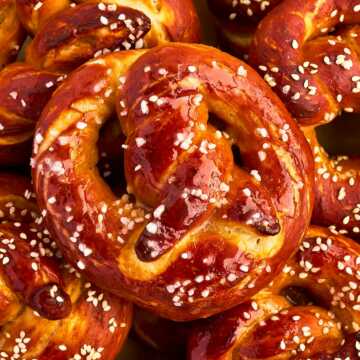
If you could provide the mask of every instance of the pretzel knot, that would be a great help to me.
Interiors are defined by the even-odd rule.
[[[0,238],[0,355],[1,359],[57,359],[61,360],[80,359],[84,356],[95,358],[115,359],[127,335],[131,323],[132,311],[131,305],[125,301],[103,292],[81,278],[74,268],[65,264],[55,243],[50,237],[44,223],[44,219],[39,213],[28,181],[18,176],[4,173],[0,175],[0,207],[1,211]],[[77,336],[69,336],[75,328]]]
[[[189,359],[199,360],[232,358],[251,359],[344,359],[354,360],[360,357],[360,291],[359,282],[360,246],[352,240],[339,235],[335,235],[323,228],[311,227],[297,252],[286,265],[281,273],[268,288],[261,291],[251,300],[227,312],[207,321],[194,330],[189,340]],[[303,289],[301,297],[296,294],[299,288]]]
[[[360,5],[358,1],[306,1],[286,0],[277,6],[260,24],[256,33],[249,61],[258,67],[270,85],[278,92],[290,111],[302,126],[312,148],[315,160],[316,174],[314,222],[325,226],[334,225],[339,229],[356,237],[360,233],[358,210],[360,200],[359,183],[359,168],[357,162],[345,158],[331,159],[318,142],[315,131],[317,126],[330,122],[342,112],[358,113],[360,101],[360,82],[359,39]],[[284,31],[277,25],[285,21],[291,25]]]
[[[42,209],[46,210],[51,228],[67,258],[96,283],[116,294],[124,296],[162,316],[178,320],[189,320],[217,313],[248,298],[273,279],[291,253],[295,250],[308,223],[312,205],[312,162],[306,140],[280,102],[252,69],[237,59],[205,46],[173,44],[144,52],[140,51],[114,54],[88,63],[72,74],[55,93],[43,113],[35,136],[33,174],[36,190]],[[114,110],[116,89],[120,89],[115,103],[125,138],[125,171],[128,193],[118,200],[105,184],[96,170],[97,157],[96,144],[99,129]],[[235,166],[231,145],[240,149],[245,168]],[[208,113],[215,114],[222,122],[219,128],[228,129],[225,134],[208,121]]]

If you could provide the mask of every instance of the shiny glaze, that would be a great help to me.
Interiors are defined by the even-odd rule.
[[[176,320],[189,320],[212,315],[249,298],[273,279],[297,245],[308,223],[312,206],[312,162],[305,139],[280,102],[252,69],[238,60],[206,46],[173,44],[142,52],[117,53],[90,62],[73,73],[56,92],[43,112],[35,137],[33,167],[33,179],[41,208],[47,210],[51,232],[57,236],[58,243],[67,258],[99,286],[124,297],[165,317]],[[95,170],[97,161],[96,144],[100,127],[113,113],[116,104],[125,138],[125,171],[128,193],[118,199]],[[227,124],[229,137],[206,122],[209,109]],[[240,169],[234,164],[231,144],[240,147],[246,168]],[[115,92],[120,86],[120,90],[115,103]],[[193,139],[186,145],[187,135]]]
[[[114,359],[127,335],[131,320],[131,304],[103,292],[81,279],[79,274],[64,262],[56,245],[50,237],[45,225],[45,219],[39,214],[31,188],[28,180],[12,174],[2,173],[0,177],[0,206],[1,210],[0,243],[0,358],[16,358],[16,353],[21,353],[21,359],[50,359],[69,360],[97,354],[98,359]]]
[[[345,359],[354,360],[359,358],[360,322],[360,293],[359,282],[360,246],[352,240],[339,235],[334,235],[325,228],[311,227],[297,252],[285,266],[281,274],[269,286],[258,293],[253,299],[199,325],[194,329],[189,341],[188,356],[189,360],[252,359]],[[295,286],[305,289],[312,294],[317,304],[291,304],[283,294],[283,290],[290,286]]]
[[[19,51],[25,37],[25,33],[21,26],[19,21],[17,15],[15,0],[1,0],[0,3],[0,69],[15,59]]]
[[[10,65],[3,69],[0,73],[0,122],[1,126],[0,135],[0,161],[1,165],[14,165],[28,163],[31,151],[31,143],[36,122],[42,110],[56,88],[63,78],[59,74],[38,70],[28,65],[18,63]]]
[[[285,102],[288,108],[301,124],[314,153],[316,173],[315,200],[313,223],[329,226],[335,231],[355,237],[359,237],[360,225],[357,207],[360,201],[360,176],[357,160],[339,158],[332,160],[318,142],[315,132],[317,126],[330,122],[343,111],[359,114],[360,94],[359,88],[360,63],[359,59],[360,33],[360,13],[355,11],[357,0],[339,1],[310,1],[286,0],[277,6],[260,24],[254,42],[250,58],[251,63],[257,66],[269,83]],[[291,25],[287,32],[283,32],[277,24],[287,20]],[[327,34],[335,26],[338,30],[333,34]],[[312,19],[305,23],[305,18]]]
[[[68,1],[56,2],[56,7],[51,7],[48,0],[39,10],[35,11],[33,2],[28,0],[17,0],[22,3],[20,7],[24,20],[28,27],[37,28],[35,37],[28,47],[26,53],[26,62],[49,70],[67,72],[72,70],[93,57],[116,50],[147,48],[169,41],[191,42],[199,40],[199,25],[198,18],[191,0],[163,0],[155,3],[149,0],[138,1],[130,0],[125,1],[113,0],[102,1],[98,0],[82,1],[77,5],[73,3],[71,7],[66,6]],[[41,26],[29,23],[28,13],[33,14],[33,22],[41,22]],[[38,12],[44,7],[44,15]],[[49,18],[49,12],[55,14]]]

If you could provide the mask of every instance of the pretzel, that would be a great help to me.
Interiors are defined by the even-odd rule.
[[[17,16],[16,8],[15,4],[15,0],[1,0],[0,3],[0,69],[7,64],[14,60],[19,52],[20,48],[25,36],[25,32],[22,28]]]
[[[32,141],[35,128],[35,124],[39,117],[42,110],[60,81],[64,78],[58,74],[35,69],[31,66],[19,63],[10,65],[3,69],[0,73],[0,165],[17,165],[27,163],[30,158]]]
[[[354,360],[360,357],[360,289],[359,282],[360,246],[351,239],[338,235],[333,235],[327,228],[311,227],[297,252],[286,265],[280,275],[270,286],[259,293],[251,300],[198,326],[191,335],[189,342],[189,359],[203,360],[238,359],[343,359]],[[305,288],[318,303],[310,304],[304,299],[287,298],[283,292],[291,287]]]
[[[121,52],[89,62],[74,73],[55,93],[43,112],[35,135],[33,165],[33,179],[41,208],[47,212],[51,229],[67,259],[96,284],[160,315],[175,320],[189,320],[214,314],[232,306],[253,295],[273,278],[296,247],[308,223],[312,205],[312,160],[305,139],[280,102],[252,69],[240,61],[215,49],[198,45],[169,44],[149,51]],[[96,170],[97,157],[96,144],[100,127],[114,112],[116,90],[120,87],[116,103],[122,129],[127,139],[125,146],[125,171],[128,193],[119,198],[108,188]],[[231,134],[225,135],[208,122],[209,110],[221,118]],[[246,171],[234,164],[231,145],[243,149]]]
[[[273,8],[284,0],[208,0],[208,5],[216,20],[217,29],[220,36],[220,42],[223,47],[235,54],[241,57],[247,57],[256,28],[261,19]]]
[[[62,261],[60,253],[44,225],[44,219],[39,213],[27,179],[11,174],[1,173],[0,178],[0,203],[1,213],[0,236],[0,359],[57,359],[61,360],[76,359],[114,359],[126,337],[131,323],[132,307],[125,301],[105,293],[82,279],[76,271]]]
[[[192,0],[163,0],[159,1],[145,0],[140,1],[134,0],[95,0],[83,1],[79,4],[58,12],[46,20],[49,7],[53,12],[64,6],[64,1],[55,1],[55,8],[52,1],[47,1],[39,9],[35,0],[18,0],[18,6],[21,2],[26,20],[31,9],[32,14],[44,10],[45,15],[34,16],[32,22],[39,22],[38,17],[46,19],[41,21],[34,39],[27,48],[26,55],[26,63],[53,71],[68,72],[93,57],[110,51],[135,48],[152,47],[169,41],[194,42],[199,41],[199,24]],[[37,26],[30,24],[27,26],[33,29]]]
[[[303,127],[314,154],[316,171],[315,202],[313,222],[322,225],[329,226],[343,233],[348,233],[352,237],[357,237],[360,232],[359,218],[360,188],[359,169],[356,160],[340,158],[331,159],[318,142],[315,131],[317,126],[330,122],[343,111],[358,113],[360,109],[360,88],[359,35],[360,9],[359,2],[355,0],[339,1],[305,1],[287,0],[279,4],[260,24],[253,45],[249,61],[258,67],[270,85],[279,94],[289,110]],[[350,25],[334,34],[328,34],[333,28],[342,25]],[[285,21],[291,25],[287,31],[282,31],[278,24]]]

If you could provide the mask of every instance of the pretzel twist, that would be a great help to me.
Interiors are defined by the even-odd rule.
[[[299,250],[286,265],[278,278],[274,280],[270,287],[257,294],[253,299],[206,322],[193,331],[189,343],[189,359],[203,360],[238,359],[345,359],[354,360],[360,357],[360,289],[359,282],[360,246],[352,240],[339,235],[335,235],[323,228],[311,227],[301,245]],[[290,287],[301,287],[313,296],[317,304],[299,303],[292,304],[282,291]]]
[[[279,101],[253,71],[240,61],[211,48],[203,46],[174,44],[143,52],[118,53],[90,62],[79,69],[58,89],[42,114],[34,142],[33,177],[41,207],[47,211],[52,230],[67,258],[97,284],[161,315],[176,320],[188,320],[211,315],[230,307],[253,295],[273,278],[296,247],[308,223],[312,204],[312,163],[305,139]],[[99,129],[114,110],[116,90],[120,87],[119,96],[116,102],[122,128],[126,137],[125,170],[129,194],[117,199],[96,171],[97,156],[96,145]],[[208,112],[215,113],[228,126],[229,139],[208,122]],[[234,164],[231,148],[232,143],[241,149],[247,170],[242,170]],[[78,238],[73,236],[79,226],[83,229]]]
[[[330,122],[343,111],[359,113],[360,93],[359,29],[360,15],[359,2],[355,0],[341,1],[308,1],[286,0],[276,7],[260,24],[251,51],[250,62],[258,67],[270,85],[281,97],[290,111],[302,126],[312,148],[315,160],[316,174],[314,222],[321,225],[334,225],[338,230],[356,237],[360,233],[358,207],[360,200],[360,190],[359,168],[357,162],[347,159],[331,159],[318,142],[315,131],[317,126]],[[285,33],[278,24],[285,21],[291,24]],[[326,34],[339,25],[349,25],[333,34]]]
[[[49,234],[44,224],[44,218],[39,214],[28,182],[19,176],[8,174],[0,174],[0,206],[1,210],[0,243],[0,359],[7,359],[50,359],[81,359],[86,356],[94,358],[114,359],[127,335],[130,326],[132,309],[130,304],[111,295],[103,293],[97,288],[81,279],[74,269],[64,263],[55,243],[49,238]]]
[[[55,1],[55,5],[49,0],[44,2],[43,6],[37,7],[38,2],[31,0],[18,0],[18,8],[20,9],[21,19],[25,18],[25,24],[33,31],[37,29],[33,40],[28,47],[26,53],[26,62],[47,70],[68,72],[94,56],[116,50],[136,48],[149,48],[169,41],[190,42],[197,42],[199,38],[199,24],[196,12],[191,0],[166,0],[156,1],[144,0],[140,1],[134,0],[96,0],[82,1],[77,5],[73,3],[71,7],[66,7],[68,1]],[[30,12],[33,17],[28,17]]]

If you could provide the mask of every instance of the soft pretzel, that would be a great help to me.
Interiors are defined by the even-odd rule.
[[[238,56],[245,57],[247,56],[257,26],[260,20],[275,6],[283,0],[208,0],[208,5],[216,20],[217,29],[220,36],[220,44],[227,49]]]
[[[339,235],[334,235],[328,230],[311,226],[298,251],[286,265],[278,278],[274,280],[270,287],[260,292],[251,300],[198,326],[192,333],[189,343],[189,359],[199,360],[242,359],[312,359],[343,359],[354,360],[360,358],[360,286],[359,282],[360,246],[350,239]],[[284,290],[288,289],[287,294],[292,287],[293,293],[295,288],[302,288],[316,300],[315,304],[309,304],[303,299],[292,296],[290,301],[284,294]]]
[[[343,111],[357,113],[360,109],[360,80],[359,41],[360,6],[358,0],[336,1],[323,1],[313,0],[307,1],[285,0],[274,9],[259,25],[251,52],[250,61],[263,73],[266,80],[281,97],[290,111],[302,126],[313,150],[316,170],[315,203],[313,221],[317,224],[336,227],[339,231],[348,232],[353,238],[360,233],[359,215],[360,191],[360,175],[357,161],[341,158],[331,160],[318,142],[315,131],[317,126],[331,121]],[[334,34],[329,34],[332,29],[342,25],[348,25]],[[285,32],[278,24],[284,22],[290,24]]]
[[[41,22],[34,38],[28,47],[26,53],[26,62],[48,70],[68,72],[94,56],[114,50],[152,47],[169,41],[194,42],[199,41],[199,24],[192,0],[163,0],[159,1],[145,0],[95,0],[83,1],[79,4],[67,8],[49,17],[47,16],[49,9],[53,11],[64,6],[64,1],[55,1],[55,7],[52,0],[45,1],[43,6],[39,8],[34,0],[18,0],[18,6],[23,10],[19,13],[25,13],[25,21],[27,21],[29,12],[33,13],[32,22],[40,22],[34,13],[44,10],[44,15],[39,15],[39,19],[47,18]],[[36,28],[36,25],[28,24],[29,28]]]
[[[69,261],[101,287],[126,298],[163,316],[176,320],[188,320],[207,316],[224,310],[250,297],[273,278],[296,247],[308,223],[312,205],[312,160],[304,137],[280,102],[252,69],[240,61],[215,49],[198,45],[169,44],[149,51],[120,52],[89,62],[73,73],[52,97],[41,117],[34,141],[33,177],[41,208],[47,212],[52,231]],[[115,103],[125,137],[125,169],[128,193],[117,199],[96,171],[97,156],[96,143],[100,127],[114,111]],[[224,134],[208,122],[209,111],[221,118],[230,135]],[[242,171],[234,162],[230,146],[240,147],[246,168]],[[115,93],[119,87],[119,95],[115,102]]]
[[[4,66],[9,63],[15,59],[20,49],[22,44],[25,37],[25,32],[22,27],[18,19],[16,9],[15,0],[0,0],[0,69]]]
[[[44,225],[44,218],[39,214],[31,188],[27,180],[15,175],[2,173],[0,177],[0,207],[1,211],[0,238],[0,359],[34,359],[43,360],[56,359],[60,360],[79,359],[114,359],[126,337],[131,322],[132,306],[125,301],[103,292],[89,283],[84,281],[74,269],[64,263],[59,252]]]
[[[35,128],[35,124],[39,117],[42,110],[63,77],[58,74],[35,69],[31,66],[19,63],[7,66],[0,73],[0,165],[16,165],[28,163],[30,158],[32,141]]]

